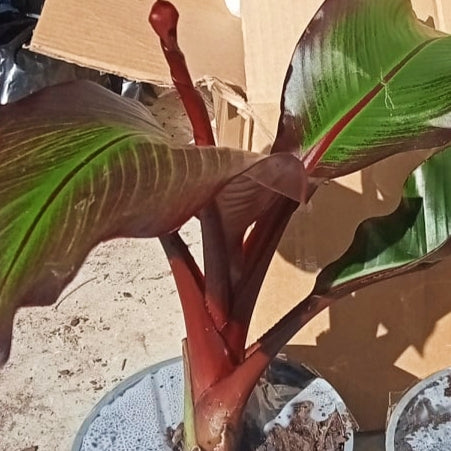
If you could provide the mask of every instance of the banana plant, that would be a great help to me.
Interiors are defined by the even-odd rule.
[[[195,146],[181,146],[174,144],[142,105],[122,98],[90,82],[75,82],[45,89],[16,103],[0,107],[0,357],[3,364],[8,358],[15,310],[23,306],[52,304],[75,275],[91,249],[100,242],[120,236],[159,237],[170,263],[182,304],[187,333],[183,348],[185,367],[185,407],[184,445],[186,450],[229,451],[239,448],[242,411],[260,376],[284,344],[311,319],[336,300],[367,285],[433,264],[449,255],[451,185],[447,176],[451,168],[451,37],[426,26],[415,17],[410,0],[326,0],[297,43],[284,83],[278,132],[269,157],[216,146],[204,103],[193,85],[177,39],[178,13],[170,2],[158,0],[153,5],[149,20],[159,37],[174,81],[192,123]],[[253,345],[246,347],[249,326],[260,288],[275,250],[294,210],[312,198],[321,182],[361,169],[393,154],[427,148],[435,153],[408,178],[400,207],[388,217],[367,220],[360,226],[348,251],[320,273],[313,291]],[[200,268],[177,231],[190,216],[200,218],[205,268]]]

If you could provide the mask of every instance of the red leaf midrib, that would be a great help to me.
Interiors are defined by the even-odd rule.
[[[434,38],[424,42],[413,50],[398,64],[369,92],[351,109],[340,119],[332,127],[319,141],[306,152],[302,158],[307,174],[311,175],[316,168],[318,164],[329,149],[337,137],[352,120],[377,96],[403,67],[428,45],[440,38]]]

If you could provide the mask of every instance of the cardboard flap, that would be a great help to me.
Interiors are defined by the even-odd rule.
[[[148,16],[153,0],[65,0],[46,0],[42,14],[32,39],[31,47],[33,51],[110,73],[114,73],[133,80],[144,81],[161,84],[171,84],[168,68],[161,51],[158,38],[148,23]],[[239,19],[231,15],[222,0],[199,1],[195,0],[173,0],[180,13],[179,30],[180,45],[185,54],[193,77],[196,81],[207,75],[211,75],[245,88],[241,23]]]
[[[241,5],[241,12],[243,32],[247,91],[247,96],[251,106],[260,120],[262,127],[254,129],[251,147],[253,151],[264,152],[268,150],[272,144],[276,135],[279,112],[279,107],[285,75],[291,59],[295,46],[304,30],[324,0],[303,0],[301,5],[299,0],[278,0],[276,4],[273,0],[244,0]]]
[[[295,47],[303,32],[324,0],[276,0],[242,0],[241,13],[242,17],[245,55],[245,64],[247,83],[247,93],[250,103],[279,104],[281,96],[283,82]],[[413,6],[419,18],[425,20],[431,17],[434,21],[435,27],[444,31],[451,32],[451,0],[412,0]]]
[[[435,28],[449,33],[451,30],[451,6],[449,0],[412,0],[412,4],[416,14],[421,20],[426,21],[430,18],[432,18]]]
[[[322,0],[283,0],[247,0],[242,2],[241,13],[243,24],[243,30],[245,54],[245,64],[247,83],[247,93],[250,103],[279,104],[281,96],[283,81],[296,44],[313,16],[322,3]]]

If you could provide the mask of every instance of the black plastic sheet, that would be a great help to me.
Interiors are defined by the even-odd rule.
[[[34,53],[25,48],[30,39],[43,3],[43,0],[25,1],[18,1],[0,0],[0,104],[10,103],[48,86],[79,79],[89,79],[109,88],[114,88],[114,82],[110,76],[96,71]]]

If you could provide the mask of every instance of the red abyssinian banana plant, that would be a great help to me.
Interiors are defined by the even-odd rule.
[[[193,125],[196,146],[175,146],[144,106],[116,95],[90,82],[75,82],[49,88],[13,104],[0,107],[0,359],[5,362],[9,353],[14,312],[21,306],[51,304],[74,277],[90,250],[102,241],[121,236],[159,237],[168,256],[182,303],[187,333],[184,351],[186,372],[185,447],[189,450],[197,446],[205,451],[237,449],[243,408],[258,379],[280,348],[307,322],[334,301],[366,285],[424,267],[447,256],[449,247],[451,187],[448,175],[451,168],[451,52],[451,38],[417,21],[409,0],[326,0],[297,44],[284,83],[278,132],[269,157],[215,146],[206,109],[189,76],[184,57],[177,43],[177,11],[168,1],[158,0],[153,6],[149,21],[159,36],[173,79]],[[291,216],[301,202],[308,202],[323,181],[353,172],[396,153],[419,149],[435,150],[434,156],[419,166],[406,182],[401,206],[388,217],[368,220],[359,227],[349,251],[321,272],[312,292],[250,348],[245,343],[257,297],[273,254]],[[198,216],[202,227],[204,266],[201,270],[176,230],[192,215]]]

